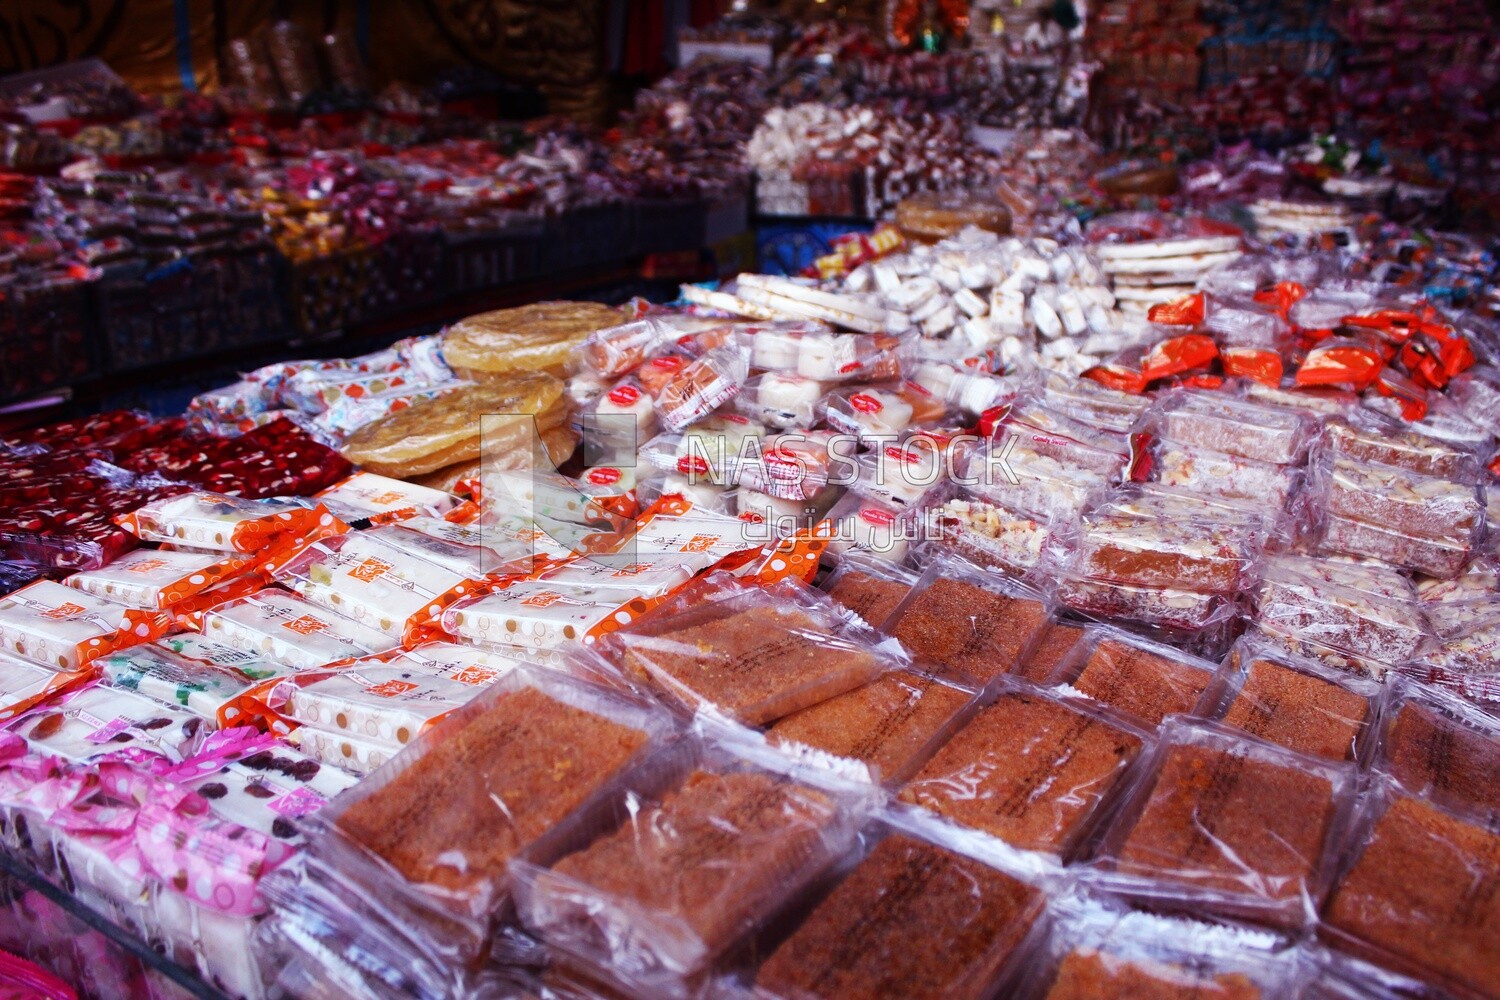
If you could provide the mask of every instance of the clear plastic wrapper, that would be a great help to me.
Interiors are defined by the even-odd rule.
[[[0,722],[14,717],[27,710],[87,681],[90,675],[84,672],[62,673],[0,652]]]
[[[138,610],[44,579],[0,598],[0,648],[56,670],[73,671],[107,654],[157,638],[168,630],[171,619],[162,612]]]
[[[201,717],[128,691],[117,690],[95,684],[81,688],[18,717],[8,729],[25,740],[35,752],[62,757],[71,761],[83,761],[128,749],[156,755],[176,764],[193,755],[210,729]]]
[[[900,509],[851,491],[830,509],[827,516],[832,529],[827,551],[833,558],[841,558],[853,553],[899,564],[906,556],[913,539],[917,537],[918,512],[911,509]]]
[[[313,543],[275,569],[276,579],[303,597],[357,623],[402,641],[420,634],[424,627],[433,626],[444,607],[484,591],[484,586],[440,564],[417,557],[385,540],[384,534],[399,530],[392,527],[352,533]]]
[[[1015,667],[1028,649],[1049,613],[1042,596],[1024,586],[987,574],[963,560],[944,556],[934,559],[900,607],[892,615],[885,628],[916,658],[957,672],[985,684]]]
[[[1469,539],[1435,538],[1414,535],[1394,530],[1363,520],[1356,520],[1325,512],[1315,534],[1319,545],[1324,551],[1380,560],[1445,579],[1457,577],[1470,560],[1474,551]]]
[[[1155,480],[1164,485],[1210,496],[1261,504],[1276,511],[1285,508],[1300,481],[1300,473],[1292,467],[1255,462],[1220,453],[1181,447],[1170,441],[1157,442],[1153,455]]]
[[[546,372],[561,376],[571,367],[578,352],[594,332],[617,326],[623,315],[614,308],[590,302],[551,301],[479,314],[457,322],[443,332],[442,352],[447,363],[464,377],[484,379],[517,372]]]
[[[1121,479],[1130,463],[1130,443],[1127,437],[1090,426],[1060,412],[1034,402],[1022,402],[1006,411],[998,436],[1006,442],[1013,437],[1017,440],[1010,454],[1020,453],[1022,461],[1029,452],[1051,458],[1064,465],[1086,470],[1114,481]]]
[[[1279,386],[1268,386],[1259,381],[1250,380],[1242,382],[1239,387],[1247,400],[1261,405],[1286,408],[1303,412],[1317,418],[1335,417],[1348,413],[1358,405],[1358,396],[1351,392],[1326,387],[1301,387],[1285,381]]]
[[[635,379],[625,379],[612,386],[589,404],[579,416],[579,426],[592,447],[607,449],[606,456],[611,460],[622,461],[655,434],[658,428],[658,420],[652,398]]]
[[[1050,449],[1034,450],[1020,439],[1007,436],[970,457],[963,470],[967,486],[977,497],[1042,520],[1075,517],[1100,499],[1106,490],[1110,477],[1122,471],[1116,455],[1086,448],[1098,461],[1090,459],[1075,463],[1076,451],[1054,455]]]
[[[889,832],[802,919],[794,932],[766,957],[755,974],[749,995],[761,1000],[812,1000],[831,997],[940,997],[970,1000],[1001,994],[1030,954],[1036,935],[1045,924],[1040,888],[955,851],[902,832]]]
[[[462,642],[480,644],[510,655],[549,659],[563,644],[575,640],[592,643],[627,605],[635,604],[645,609],[644,593],[633,594],[619,588],[594,588],[556,585],[540,581],[521,582],[485,596],[457,602],[442,613],[442,629]]]
[[[732,347],[723,347],[712,350],[674,370],[653,390],[651,385],[646,386],[654,398],[656,412],[662,427],[669,431],[677,432],[708,416],[741,393],[748,378],[748,361],[742,351]]]
[[[1334,458],[1314,465],[1308,494],[1331,516],[1371,524],[1393,533],[1440,540],[1459,546],[1472,546],[1485,520],[1485,509],[1475,485]]]
[[[947,498],[935,496],[923,501],[921,537],[924,541],[952,551],[974,564],[1026,578],[1044,566],[1053,553],[1058,533],[1070,536],[1075,525],[1060,518],[1044,520],[965,494]]]
[[[1488,816],[1500,815],[1500,719],[1470,702],[1399,677],[1388,686],[1375,768],[1387,774],[1408,791],[1457,810]]]
[[[996,699],[978,710],[900,790],[899,801],[929,813],[972,833],[999,840],[1020,849],[1067,858],[1080,845],[1131,767],[1148,745],[1146,733],[1121,718],[1076,699],[1064,699],[1009,678],[1001,682]]]
[[[1170,646],[1149,641],[1120,630],[1095,627],[1064,658],[1049,680],[1119,711],[1150,730],[1160,725],[1168,715],[1191,712],[1201,704],[1216,675],[1217,665],[1185,654]]]
[[[716,575],[699,582],[638,622],[609,636],[605,653],[628,674],[644,679],[693,711],[704,706],[751,726],[768,723],[872,681],[887,667],[901,664],[900,649],[845,619],[822,595],[790,580],[765,588],[748,587]]]
[[[1039,395],[1039,402],[1050,409],[1067,414],[1083,422],[1116,434],[1129,433],[1149,408],[1150,402],[1147,398],[1109,389],[1087,379],[1075,379],[1049,372],[1044,376]]]
[[[1484,822],[1445,811],[1428,802],[1401,793],[1387,783],[1376,783],[1363,799],[1361,812],[1349,831],[1342,870],[1323,908],[1320,935],[1343,951],[1371,961],[1378,966],[1434,983],[1461,997],[1491,994],[1500,976],[1500,958],[1493,944],[1500,925],[1500,899],[1487,889],[1500,881],[1500,835]]]
[[[515,417],[501,429],[496,427],[493,454],[502,455],[515,451],[529,454],[536,448],[533,432],[544,435],[569,422],[569,406],[564,397],[564,382],[549,375],[531,372],[505,376],[493,382],[464,386],[432,399],[420,401],[368,423],[349,436],[342,449],[345,456],[368,471],[398,479],[435,471],[459,462],[480,458],[482,442],[481,419],[486,414]]]
[[[1358,591],[1385,600],[1408,602],[1415,600],[1417,595],[1410,578],[1399,568],[1378,560],[1353,557],[1323,556],[1319,557],[1290,553],[1279,553],[1265,557],[1264,570],[1269,575],[1292,576]]]
[[[381,743],[396,748],[404,747],[428,726],[463,705],[516,665],[516,661],[483,650],[444,642],[425,643],[392,656],[362,660],[325,676],[295,678],[280,686],[268,696],[281,714],[304,725]]]
[[[1261,538],[1258,531],[1206,520],[1193,521],[1130,516],[1108,511],[1088,515],[1084,520],[1070,566],[1072,572],[1087,578],[1144,587],[1173,587],[1207,593],[1233,595],[1254,583]]]
[[[333,767],[325,766],[292,748],[276,744],[225,762],[221,766],[184,781],[184,785],[207,799],[215,814],[236,824],[288,844],[301,844],[305,839],[293,821],[319,810],[356,783],[356,778]]]
[[[786,716],[770,727],[765,736],[766,743],[794,759],[814,767],[826,767],[871,783],[901,783],[935,751],[976,698],[977,692],[959,683],[930,674],[900,669],[885,672],[871,683]]]
[[[1043,954],[1029,965],[1028,984],[1017,993],[1028,1000],[1097,1000],[1136,997],[1158,1000],[1264,1000],[1291,995],[1301,973],[1295,955],[1285,951],[1279,938],[1261,929],[1128,910],[1112,902],[1070,899],[1065,901]]]
[[[450,493],[366,472],[360,472],[318,494],[318,498],[336,515],[347,522],[362,519],[377,523],[386,523],[420,516],[441,518],[458,506],[460,501]]]
[[[664,756],[647,782],[627,784],[615,797],[613,817],[594,826],[574,852],[549,865],[524,857],[515,863],[517,908],[523,924],[552,948],[565,953],[600,977],[629,991],[663,998],[691,996],[714,960],[739,939],[759,928],[777,907],[804,887],[851,848],[865,806],[859,799],[815,789],[786,776],[751,769],[689,743]]]
[[[880,381],[901,377],[902,367],[898,351],[902,342],[900,337],[882,333],[840,333],[804,324],[770,324],[743,328],[739,334],[747,341],[753,367],[770,372],[793,374],[826,382],[861,381]]]
[[[133,691],[169,705],[181,706],[215,724],[234,724],[238,713],[234,703],[254,685],[287,672],[287,668],[244,651],[225,646],[196,633],[182,633],[110,654],[97,661],[104,681],[114,688]]]
[[[914,503],[930,490],[967,467],[980,443],[979,439],[959,429],[928,429],[914,431],[901,440],[882,445],[871,452],[856,456],[854,462],[855,481],[849,485],[855,492],[901,507]]]
[[[1185,637],[1205,636],[1234,619],[1240,610],[1237,601],[1223,594],[1201,592],[1178,587],[1143,586],[1093,579],[1064,571],[1057,578],[1056,595],[1061,604],[1081,614],[1098,619],[1134,622]]]
[[[693,425],[679,435],[662,435],[652,439],[641,449],[641,458],[655,468],[693,480],[719,484],[729,483],[743,455],[755,453],[766,433],[764,425],[735,414],[720,414]]]
[[[855,435],[865,442],[882,444],[895,441],[916,424],[943,419],[946,414],[943,404],[924,390],[906,389],[902,385],[886,385],[833,390],[818,405],[817,415],[840,433]]]
[[[309,856],[305,879],[282,888],[292,916],[310,891],[338,891],[352,909],[336,930],[349,946],[380,951],[393,944],[404,950],[406,975],[427,983],[423,995],[445,995],[457,989],[482,956],[510,890],[509,864],[526,847],[544,864],[559,855],[579,829],[587,829],[621,780],[626,781],[670,732],[657,710],[551,672],[516,669],[497,680],[483,695],[421,736],[407,752],[309,819]],[[322,963],[321,949],[302,955],[304,961]],[[327,931],[303,927],[299,932],[314,937]]]
[[[397,645],[397,640],[383,632],[346,618],[295,594],[270,588],[220,605],[203,615],[202,634],[215,641],[300,670],[309,670],[358,658],[387,650]]]
[[[1303,457],[1316,425],[1301,415],[1284,409],[1262,406],[1221,393],[1208,393],[1191,390],[1175,390],[1161,396],[1149,419],[1160,436],[1192,449],[1216,452],[1271,465],[1295,464]]]
[[[836,433],[828,431],[788,432],[764,439],[759,448],[742,455],[733,472],[740,486],[780,499],[799,501],[812,499],[822,494],[841,473],[848,458],[847,442],[839,442]]]
[[[919,574],[880,560],[872,560],[855,555],[844,559],[820,586],[832,601],[871,627],[880,630],[919,579]]]
[[[1303,927],[1314,918],[1316,902],[1328,884],[1355,787],[1355,769],[1296,754],[1213,725],[1177,719],[1164,726],[1157,745],[1141,768],[1095,857],[1101,880],[1134,897],[1287,927]]]
[[[250,500],[204,492],[194,492],[156,501],[116,519],[126,530],[145,541],[167,543],[220,552],[258,553],[270,546],[299,538],[304,539],[339,533],[348,529],[323,506],[282,500]]]
[[[124,555],[103,568],[75,573],[65,580],[67,586],[135,608],[164,609],[214,586],[247,569],[253,561],[248,555],[226,555],[223,551],[161,550],[138,549]]]
[[[311,759],[354,777],[369,775],[384,766],[400,752],[400,748],[385,743],[309,726],[300,726],[287,735],[287,741]]]
[[[520,533],[483,521],[463,525],[435,518],[416,517],[392,525],[380,535],[382,541],[413,556],[442,567],[451,573],[469,579],[477,579],[489,574],[530,573],[537,556],[547,554],[535,539],[516,537]]]
[[[828,392],[829,382],[789,373],[769,372],[751,378],[736,402],[736,407],[746,416],[776,430],[813,427],[817,419],[817,405]]]
[[[1362,411],[1345,419],[1330,420],[1325,426],[1321,440],[1322,447],[1339,458],[1402,469],[1420,476],[1431,476],[1447,479],[1470,480],[1477,474],[1477,456],[1442,440],[1410,431]]]
[[[1335,761],[1364,761],[1375,742],[1376,722],[1381,705],[1381,686],[1376,682],[1330,668],[1314,660],[1296,657],[1248,637],[1238,644],[1227,660],[1230,669],[1221,674],[1205,699],[1202,715],[1256,737],[1304,754]]]
[[[582,362],[588,370],[603,378],[617,378],[633,371],[660,349],[699,334],[728,334],[736,330],[737,325],[729,321],[683,316],[663,315],[646,317],[630,322],[595,330],[588,335],[582,347]]]
[[[1085,624],[1062,620],[1055,617],[1043,625],[1033,646],[1021,659],[1014,671],[1015,675],[1030,682],[1042,684],[1049,680],[1072,651],[1091,636]]]
[[[1413,602],[1384,600],[1363,592],[1281,571],[1265,575],[1257,601],[1256,622],[1269,631],[1345,652],[1363,660],[1384,664],[1397,664],[1410,660],[1429,631],[1420,607]]]

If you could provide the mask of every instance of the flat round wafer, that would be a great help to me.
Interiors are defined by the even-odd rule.
[[[618,310],[598,303],[555,301],[489,312],[469,317],[453,325],[443,334],[442,351],[447,364],[460,374],[478,381],[487,381],[498,375],[523,371],[540,371],[563,375],[586,339],[592,332],[620,324],[622,316]]]

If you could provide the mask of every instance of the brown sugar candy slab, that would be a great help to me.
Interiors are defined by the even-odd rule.
[[[1337,812],[1339,794],[1346,782],[1341,776],[1336,786],[1330,764],[1314,770],[1310,760],[1268,746],[1236,745],[1231,737],[1204,738],[1201,731],[1182,725],[1168,731],[1155,773],[1145,787],[1150,792],[1138,812],[1127,807],[1119,822],[1126,826],[1114,856],[1115,870],[1220,896],[1226,907],[1266,912],[1266,920],[1291,919],[1295,907],[1313,888]]]
[[[492,383],[463,386],[441,396],[419,402],[366,425],[350,436],[343,448],[344,456],[367,470],[399,478],[431,472],[453,464],[478,458],[481,450],[481,417],[486,414],[536,414],[538,431],[544,433],[561,423],[564,383],[548,374],[526,373]]]
[[[880,628],[912,588],[908,584],[858,571],[850,571],[843,574],[828,591],[829,597],[857,615],[874,628]]]
[[[986,682],[1011,670],[1048,614],[1040,601],[1003,594],[961,580],[939,576],[918,588],[889,631],[915,656]]]
[[[1083,825],[1142,750],[1142,738],[1099,718],[1038,694],[1011,691],[981,711],[944,746],[900,792],[900,801],[925,808],[958,824],[987,833],[1023,849],[1068,853]]]
[[[869,684],[783,718],[768,731],[767,740],[775,745],[799,745],[815,748],[841,758],[866,763],[882,781],[901,780],[948,723],[975,698],[973,693],[927,676],[904,671],[891,671]]]
[[[430,748],[386,784],[354,803],[337,818],[337,826],[350,838],[386,861],[408,880],[460,891],[503,876],[510,858],[577,807],[617,771],[648,741],[645,733],[555,699],[532,687],[507,692],[470,722]]]
[[[1404,697],[1386,723],[1380,754],[1386,770],[1407,789],[1453,806],[1495,814],[1500,813],[1500,722],[1439,692],[1427,692],[1418,697]]]
[[[1242,685],[1221,720],[1224,724],[1243,730],[1256,737],[1301,752],[1338,761],[1355,759],[1358,742],[1371,714],[1371,700],[1326,679],[1264,659],[1254,659],[1248,664]]]
[[[622,314],[614,308],[591,302],[551,301],[489,312],[470,317],[453,325],[443,334],[442,351],[447,363],[467,378],[488,379],[492,375],[532,371],[563,375],[589,334],[621,323]]]
[[[1328,899],[1323,920],[1336,936],[1349,936],[1355,945],[1378,948],[1380,964],[1388,964],[1390,955],[1429,979],[1433,972],[1480,995],[1493,996],[1500,983],[1500,894],[1500,834],[1459,818],[1419,799],[1397,794],[1366,835],[1352,838],[1360,853]]]
[[[1045,1000],[1261,1000],[1263,992],[1249,979],[1241,973],[1227,973],[1216,976],[1206,975],[1178,966],[1154,962],[1135,962],[1094,951],[1074,951],[1066,956],[1060,964],[1051,988],[1045,996]]]
[[[883,668],[883,662],[873,654],[829,635],[826,625],[800,609],[762,603],[723,617],[652,635],[621,633],[626,668],[651,680],[691,706],[708,703],[749,725],[762,725],[851,690],[874,678]]]
[[[1159,725],[1168,714],[1187,713],[1194,708],[1213,678],[1213,670],[1170,655],[1164,650],[1158,651],[1105,635],[1095,645],[1084,662],[1081,671],[1071,682],[1072,687],[1094,699],[1126,713],[1152,727]]]
[[[1035,647],[1024,659],[1015,672],[1021,678],[1039,684],[1048,680],[1067,656],[1087,634],[1083,627],[1062,622],[1052,622],[1045,626]]]
[[[962,855],[905,835],[894,834],[879,843],[760,968],[755,984],[759,995],[780,1000],[823,998],[843,1000],[888,1000],[892,998],[964,1000],[986,997],[1006,962],[1029,933],[1042,907],[1039,890]]]
[[[638,919],[689,930],[700,944],[705,957],[727,945],[747,921],[784,896],[821,854],[825,828],[835,820],[836,804],[829,796],[782,779],[754,772],[715,773],[698,769],[656,803],[644,805],[622,827],[536,877],[534,898],[578,901],[590,913],[622,907]],[[538,908],[558,912],[550,904]]]

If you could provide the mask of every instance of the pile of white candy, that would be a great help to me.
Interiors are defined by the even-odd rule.
[[[970,227],[953,238],[859,266],[845,278],[839,290],[858,296],[872,295],[887,309],[885,328],[893,334],[916,328],[923,338],[921,357],[934,362],[960,362],[992,352],[1006,370],[1036,366],[1075,375],[1123,350],[1142,344],[1157,336],[1143,318],[1125,315],[1118,307],[1107,277],[1089,251],[1044,239],[1004,238]]]

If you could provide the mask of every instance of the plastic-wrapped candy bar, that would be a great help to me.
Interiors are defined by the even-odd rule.
[[[526,581],[479,598],[457,602],[443,612],[442,630],[463,641],[530,658],[547,657],[568,641],[594,642],[596,632],[630,604],[637,603],[645,609],[644,594],[613,588],[590,588],[556,585],[539,581]]]
[[[203,615],[202,634],[215,641],[303,671],[355,659],[392,648],[398,642],[385,633],[346,618],[295,594],[267,588],[255,594],[220,605]]]
[[[1220,453],[1179,447],[1169,441],[1158,442],[1154,456],[1154,478],[1163,485],[1217,497],[1250,502],[1278,510],[1284,508],[1300,481],[1298,471],[1292,467],[1255,462]]]
[[[446,492],[366,472],[360,472],[316,495],[318,499],[343,521],[366,520],[379,524],[421,516],[441,518],[459,505],[458,498]]]
[[[352,532],[313,543],[277,567],[274,574],[281,583],[309,600],[362,625],[402,640],[419,635],[424,626],[434,625],[443,608],[459,600],[483,592],[484,586],[439,564],[415,556],[387,542],[381,533],[399,530],[384,528],[373,531]]]
[[[210,727],[200,717],[128,691],[116,690],[95,684],[84,687],[20,716],[10,726],[10,731],[22,737],[36,752],[59,756],[72,761],[82,761],[130,748],[163,757],[176,764],[195,753]]]
[[[1500,809],[1500,722],[1480,707],[1442,691],[1419,685],[1402,678],[1392,684],[1383,712],[1376,768],[1388,775],[1410,793],[1429,798],[1449,808],[1494,816]]]
[[[549,945],[607,981],[635,992],[658,997],[686,997],[718,956],[851,846],[860,803],[718,757],[704,759],[686,748],[647,784],[630,784],[618,794],[614,815],[592,827],[590,844],[550,865],[520,861],[515,865],[517,909],[524,925]]]
[[[1422,476],[1468,480],[1473,478],[1477,461],[1473,454],[1439,439],[1409,431],[1375,418],[1373,414],[1363,420],[1332,420],[1324,427],[1322,446],[1336,456],[1354,461],[1398,468]]]
[[[833,531],[826,550],[831,558],[841,558],[852,553],[859,553],[869,557],[898,563],[905,558],[915,532],[917,511],[901,510],[851,491],[827,512]]]
[[[1001,569],[1024,577],[1042,564],[1056,525],[980,500],[957,497],[923,510],[925,530],[923,537],[957,553],[977,565]]]
[[[1206,715],[1226,725],[1298,752],[1335,761],[1361,761],[1374,743],[1374,724],[1381,698],[1380,684],[1267,647],[1253,639],[1243,640],[1230,655],[1231,672],[1221,676],[1215,690],[1207,696]]]
[[[890,664],[900,663],[899,651],[877,644],[869,633],[850,625],[821,596],[789,580],[764,589],[745,587],[717,575],[699,582],[642,620],[609,636],[605,652],[626,671],[653,684],[690,710],[705,706],[751,726],[768,723],[872,681]]]
[[[1205,520],[1197,523],[1104,513],[1085,517],[1071,565],[1072,572],[1092,579],[1148,587],[1174,587],[1208,593],[1235,594],[1253,582],[1260,539],[1258,532]]]
[[[811,428],[817,420],[817,406],[828,392],[829,382],[794,374],[771,372],[750,378],[743,393],[736,399],[736,407],[748,417],[776,430],[796,428]]]
[[[181,706],[215,724],[233,725],[241,714],[234,702],[256,684],[287,672],[288,668],[245,651],[217,643],[197,633],[183,633],[107,655],[98,661],[102,677],[112,687],[136,692],[166,704]]]
[[[758,369],[827,382],[890,380],[901,376],[902,368],[897,352],[902,339],[884,333],[862,334],[838,333],[806,324],[771,324],[745,327],[738,332],[750,348],[752,365]]]
[[[1108,478],[1121,470],[1117,455],[1084,448],[1092,455],[1074,464],[1080,453],[1071,449],[1060,458],[1050,453],[1051,449],[1035,450],[1026,444],[1011,445],[1012,441],[1023,441],[1008,430],[1005,438],[990,445],[988,450],[972,456],[964,469],[965,479],[973,485],[968,487],[976,496],[1005,507],[1047,521],[1074,517],[1093,504],[1105,491]]]
[[[1378,677],[1391,665],[1406,662],[1416,653],[1429,629],[1416,603],[1384,600],[1368,593],[1307,578],[1292,572],[1267,573],[1258,596],[1256,622],[1263,628],[1283,639],[1295,653],[1303,642],[1313,642],[1319,647],[1341,651]],[[1309,655],[1323,656],[1309,647]]]
[[[1190,448],[1220,453],[1271,465],[1294,464],[1300,460],[1310,440],[1313,428],[1312,422],[1291,411],[1258,405],[1223,394],[1184,390],[1163,394],[1149,418],[1160,436]]]
[[[665,373],[658,383],[647,383],[646,387],[653,397],[656,412],[662,426],[669,431],[677,432],[708,416],[741,393],[748,378],[748,364],[743,351],[733,347],[723,347],[708,352],[697,359],[689,360]],[[669,360],[684,360],[672,355],[652,363]]]
[[[1266,557],[1263,568],[1264,573],[1281,576],[1290,574],[1314,581],[1355,590],[1386,600],[1405,602],[1416,600],[1418,596],[1410,578],[1399,568],[1378,560],[1333,556],[1316,557],[1286,553],[1280,553]]]
[[[1343,873],[1323,908],[1323,930],[1339,949],[1463,995],[1483,995],[1500,977],[1500,964],[1492,942],[1500,923],[1500,902],[1482,888],[1500,881],[1500,836],[1483,820],[1446,812],[1436,806],[1377,783],[1345,840],[1349,856]]]
[[[651,355],[674,344],[681,346],[683,340],[694,340],[696,335],[705,334],[712,336],[731,333],[737,327],[725,321],[687,316],[657,315],[593,331],[588,336],[582,348],[582,360],[587,369],[602,378],[613,379],[628,374],[641,366]]]
[[[1486,516],[1477,488],[1469,484],[1334,458],[1313,470],[1312,492],[1331,516],[1375,525],[1394,534],[1446,541],[1458,546],[1471,545]],[[1354,553],[1380,557],[1380,552]],[[1398,559],[1386,558],[1388,562],[1400,564]]]
[[[977,692],[950,680],[905,670],[888,671],[869,684],[796,712],[775,723],[766,733],[766,742],[794,759],[815,767],[824,767],[874,783],[900,783],[910,776],[948,736],[956,720],[975,700]]]
[[[1191,634],[1205,633],[1235,616],[1237,606],[1223,595],[1176,588],[1145,587],[1091,579],[1064,573],[1058,578],[1057,597],[1061,603],[1074,610],[1093,617],[1137,622],[1176,633]]]
[[[300,726],[287,735],[287,741],[310,758],[348,775],[358,777],[368,775],[382,767],[398,754],[401,748],[385,743],[309,726]]]
[[[348,940],[378,950],[397,926],[414,975],[423,971],[456,988],[464,969],[483,955],[509,888],[509,865],[521,850],[532,846],[543,863],[554,858],[540,841],[564,820],[594,816],[614,785],[628,775],[671,733],[658,713],[648,707],[560,675],[519,669],[500,678],[479,698],[423,734],[400,758],[311,818],[309,880],[295,894],[317,885],[352,896],[360,911],[339,932]]]
[[[254,830],[283,843],[299,845],[305,840],[294,821],[317,811],[356,783],[355,778],[334,768],[325,766],[294,749],[278,744],[263,748],[232,760],[207,762],[211,768],[185,781],[184,785],[208,800],[215,814],[249,830]]]
[[[900,385],[870,386],[833,391],[819,404],[818,412],[829,425],[841,433],[853,434],[872,442],[890,442],[902,436],[911,426],[942,420],[946,415],[946,408],[942,402],[914,383]]]
[[[292,679],[269,696],[283,714],[302,724],[400,748],[449,712],[462,706],[516,664],[513,660],[475,648],[440,642],[423,644],[395,656],[362,660],[324,676]]]
[[[937,664],[985,683],[1013,669],[1046,619],[1048,610],[1039,595],[1026,588],[988,575],[959,559],[943,558],[934,560],[885,628],[918,659]]]
[[[157,550],[138,549],[121,557],[102,569],[81,571],[67,578],[66,584],[82,591],[136,608],[166,608],[214,586],[244,571],[254,561],[247,555],[226,555],[223,551]]]
[[[54,669],[72,672],[108,653],[157,638],[168,630],[171,618],[158,611],[141,611],[44,579],[0,599],[0,648]]]
[[[145,541],[167,543],[220,552],[258,553],[269,546],[293,539],[307,539],[348,530],[325,507],[283,501],[251,501],[218,494],[196,492],[154,502],[117,519],[123,527]]]
[[[755,975],[753,996],[762,1000],[803,1000],[807,998],[903,996],[978,1000],[1004,990],[1027,953],[1033,930],[1041,925],[1041,893],[1037,887],[947,848],[894,831],[879,842],[800,923],[796,931],[768,956]],[[892,886],[911,887],[894,893]]]
[[[1207,724],[1173,720],[1167,724],[1100,848],[1104,880],[1121,879],[1120,889],[1135,897],[1191,901],[1209,912],[1291,927],[1305,925],[1331,876],[1331,850],[1354,791],[1355,768],[1305,757]]]
[[[923,809],[969,832],[992,837],[1023,850],[1039,851],[1065,858],[1071,854],[1110,795],[1147,745],[1145,732],[1120,719],[1081,702],[1058,699],[1019,682],[1006,681],[997,699],[984,707],[950,738],[900,791],[900,801]],[[983,838],[971,841],[976,852],[985,850]]]
[[[778,499],[803,501],[825,496],[831,480],[836,477],[847,456],[833,453],[840,447],[835,433],[828,431],[788,432],[764,439],[758,449],[752,449],[735,465],[734,474],[740,486]]]
[[[82,672],[65,673],[41,666],[0,652],[0,722],[6,721],[39,704],[49,700],[66,691],[87,682],[89,674]]]
[[[1295,955],[1284,951],[1277,936],[1258,929],[1127,910],[1114,904],[1068,901],[1041,957],[1030,964],[1033,991],[1023,994],[1043,1000],[1102,1000],[1120,997],[1149,997],[1155,1000],[1261,1000],[1292,995],[1303,975]]]
[[[822,582],[821,587],[836,604],[877,630],[881,629],[892,613],[909,593],[918,578],[917,574],[882,561],[855,555],[840,561],[839,567]]]
[[[1216,666],[1165,645],[1149,642],[1124,632],[1108,628],[1090,628],[1048,679],[1114,709],[1154,730],[1168,715],[1192,712],[1215,680]]]

